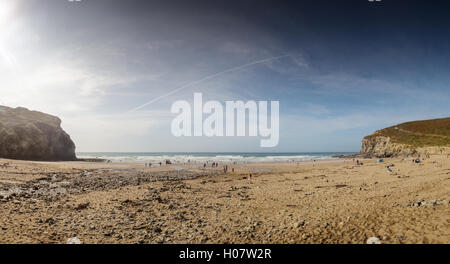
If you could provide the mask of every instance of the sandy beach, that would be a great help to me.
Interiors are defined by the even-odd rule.
[[[224,174],[221,167],[201,169],[186,165],[165,165],[155,168],[145,168],[143,164],[122,163],[64,162],[36,162],[9,160],[0,161],[9,165],[0,169],[0,243],[65,243],[69,237],[77,237],[84,243],[365,243],[369,237],[378,237],[382,243],[450,243],[450,159],[445,156],[433,156],[419,164],[414,164],[411,159],[386,159],[381,164],[375,160],[362,160],[363,165],[358,166],[351,160],[291,163],[275,163],[231,165],[228,173]],[[394,165],[390,174],[387,170],[387,165]],[[235,166],[235,173],[230,171]]]

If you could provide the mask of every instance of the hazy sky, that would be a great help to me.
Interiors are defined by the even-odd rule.
[[[63,120],[62,126],[71,136],[79,151],[282,151],[286,152],[327,151],[359,151],[361,138],[375,130],[404,121],[450,116],[450,8],[446,1],[393,1],[371,2],[363,0],[347,1],[291,1],[295,4],[261,1],[153,1],[83,0],[79,2],[64,0],[0,0],[0,105],[21,106],[57,115]],[[171,104],[178,100],[192,100],[194,92],[202,92],[205,100],[280,100],[280,141],[277,148],[261,150],[258,137],[175,138],[170,131],[170,123],[174,116],[170,111]],[[130,110],[183,85],[221,71],[256,61],[283,55],[290,55],[280,59],[224,74],[187,88],[134,112]]]

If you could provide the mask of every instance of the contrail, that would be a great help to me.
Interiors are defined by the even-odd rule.
[[[273,57],[261,60],[256,61],[236,67],[225,70],[205,77],[203,78],[186,84],[169,92],[158,97],[148,102],[129,111],[129,112],[133,112],[138,110],[155,102],[160,100],[161,99],[171,95],[183,89],[188,87],[202,82],[206,80],[211,79],[218,76],[223,74],[240,70],[258,64],[265,63],[271,61],[276,60],[287,57],[289,57],[292,55],[283,55],[281,56]]]

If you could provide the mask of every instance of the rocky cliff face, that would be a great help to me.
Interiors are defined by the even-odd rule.
[[[75,146],[67,133],[63,131],[60,125],[61,121],[58,117],[35,111],[31,111],[25,108],[11,108],[0,105],[0,157],[3,158],[27,160],[52,161],[57,161],[76,160],[75,151]]]
[[[392,142],[391,138],[383,136],[371,136],[363,139],[362,141],[361,154],[367,157],[376,157],[380,158],[391,157],[405,157],[409,155],[419,155],[417,154],[426,155],[446,155],[450,154],[450,147],[444,146],[433,146],[415,147],[405,144],[401,144]]]
[[[444,155],[450,154],[450,118],[442,118],[440,119],[426,120],[409,122],[379,130],[373,134],[366,137],[362,140],[361,154],[368,157],[393,157],[413,155],[417,154]]]
[[[361,153],[362,154],[373,157],[391,157],[412,155],[418,153],[415,149],[407,145],[403,144],[393,143],[389,137],[381,136],[375,136],[371,137],[367,137],[362,140],[362,144]]]

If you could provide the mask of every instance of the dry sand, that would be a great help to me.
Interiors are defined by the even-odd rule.
[[[140,164],[72,162],[52,163],[0,160],[0,163],[10,162],[9,168],[0,168],[0,243],[66,243],[67,239],[76,236],[84,243],[365,243],[368,238],[374,236],[380,238],[382,243],[450,243],[450,159],[442,156],[434,156],[420,164],[414,164],[411,159],[386,159],[382,164],[372,160],[363,160],[364,166],[355,166],[354,162],[342,160],[330,162],[229,165],[229,171],[235,165],[236,171],[224,175],[220,168],[203,170],[186,165],[172,165],[149,169]],[[387,172],[386,165],[394,164],[392,173]],[[248,173],[252,173],[252,179],[247,179]]]

